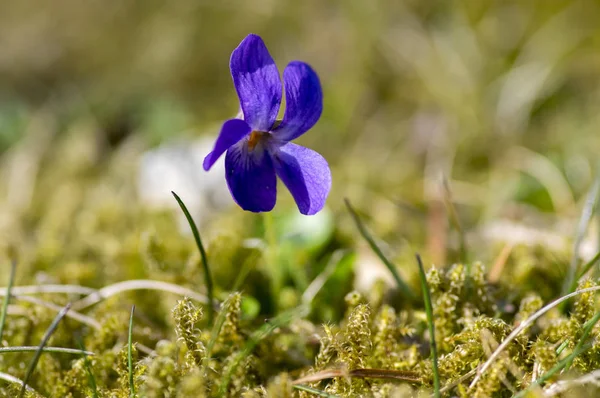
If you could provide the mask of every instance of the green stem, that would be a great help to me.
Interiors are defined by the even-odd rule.
[[[279,262],[278,245],[273,216],[271,212],[266,212],[263,217],[264,223],[264,227],[265,239],[267,243],[266,254],[266,259],[267,267],[271,275],[273,292],[274,303],[277,305],[278,300],[283,284],[284,273]]]

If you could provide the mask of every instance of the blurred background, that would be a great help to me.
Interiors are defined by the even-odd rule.
[[[192,241],[180,242],[179,233],[188,233],[169,191],[176,190],[194,213],[217,263],[249,258],[253,238],[262,236],[261,217],[243,212],[233,204],[224,184],[222,165],[205,174],[200,161],[211,148],[222,122],[236,114],[239,106],[228,68],[230,53],[251,31],[262,36],[281,71],[291,59],[309,62],[320,75],[326,103],[321,121],[298,142],[322,153],[332,165],[333,187],[326,211],[310,221],[299,216],[289,193],[281,187],[274,217],[283,237],[296,234],[307,239],[298,247],[314,249],[307,258],[318,259],[339,247],[356,246],[360,264],[376,263],[363,247],[342,201],[349,197],[390,256],[414,270],[413,252],[419,249],[429,264],[446,265],[458,259],[461,232],[466,238],[470,260],[482,260],[491,267],[502,254],[507,265],[519,258],[535,267],[535,250],[518,257],[520,247],[544,247],[543,255],[564,264],[587,192],[595,179],[600,140],[600,7],[594,1],[490,1],[457,2],[408,0],[288,1],[267,0],[237,1],[148,0],[130,1],[2,1],[0,16],[0,243],[19,254],[21,282],[76,282],[96,287],[115,280],[149,276],[184,283],[194,249]],[[597,249],[594,227],[581,252],[589,258]],[[224,246],[241,248],[227,257]],[[224,288],[232,286],[227,275],[221,275]],[[455,211],[460,227],[451,221]]]

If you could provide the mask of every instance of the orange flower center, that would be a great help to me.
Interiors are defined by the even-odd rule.
[[[248,140],[248,146],[250,150],[253,150],[256,146],[260,140],[263,134],[262,132],[256,131],[252,131]]]

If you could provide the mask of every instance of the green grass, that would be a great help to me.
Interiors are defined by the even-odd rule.
[[[130,393],[130,397],[132,398],[136,397],[136,393],[134,379],[133,360],[132,356],[133,338],[133,321],[135,306],[132,306],[129,321],[128,335],[127,354],[127,360],[128,376]]]
[[[16,272],[16,262],[12,260],[10,270],[9,281],[7,286],[6,291],[2,305],[2,311],[0,315],[0,344],[2,344],[7,312],[8,306],[11,296],[11,292]]]
[[[83,280],[67,279],[65,284],[51,283],[38,287],[12,286],[10,294],[16,299],[6,310],[5,339],[9,345],[0,349],[0,361],[7,365],[0,386],[8,395],[25,384],[43,396],[73,394],[139,396],[157,396],[167,391],[182,396],[237,396],[248,389],[264,388],[268,391],[345,397],[378,392],[386,396],[405,396],[421,389],[438,396],[466,391],[500,397],[508,382],[517,393],[531,387],[514,374],[532,376],[535,362],[540,370],[534,383],[547,386],[561,379],[561,371],[584,375],[595,369],[594,356],[586,354],[595,348],[597,314],[594,294],[600,287],[593,279],[582,279],[576,291],[562,298],[560,279],[552,283],[554,300],[545,299],[526,283],[529,279],[552,281],[552,257],[542,257],[549,252],[517,247],[504,267],[510,271],[493,288],[487,280],[485,264],[433,266],[419,258],[417,271],[401,253],[391,261],[375,241],[381,241],[368,231],[354,207],[346,202],[348,212],[340,211],[338,220],[353,221],[346,229],[340,228],[310,250],[280,232],[296,227],[281,213],[272,218],[271,233],[281,233],[277,240],[278,261],[287,261],[287,272],[303,272],[310,283],[301,291],[292,277],[282,278],[279,293],[271,289],[272,255],[248,245],[246,239],[262,232],[262,219],[249,213],[240,233],[238,218],[220,220],[226,232],[206,237],[205,258],[212,263],[213,282],[220,292],[229,293],[212,321],[206,315],[216,300],[197,292],[206,288],[204,271],[188,261],[198,255],[195,239],[174,234],[174,217],[151,212],[137,216],[125,210],[104,227],[112,234],[122,234],[134,244],[118,255],[129,268],[105,266],[116,275],[124,275],[119,282],[111,277],[89,289]],[[359,269],[363,257],[372,255],[393,278],[390,286],[377,281],[368,292],[355,292],[350,271]],[[424,300],[408,299],[392,274],[400,268],[408,281],[419,277]],[[141,250],[137,243],[137,225],[153,225],[157,247]],[[75,310],[58,330],[56,314],[67,298],[72,299]],[[23,322],[28,322],[31,336],[42,340],[40,347],[23,345]],[[480,336],[495,340],[497,348],[488,358]],[[555,312],[560,304],[573,297],[570,313]],[[122,307],[124,301],[135,301],[136,329],[133,328],[133,310]],[[507,297],[516,310],[511,312],[498,305]],[[423,355],[418,347],[430,344],[430,356]],[[587,272],[597,260],[592,258],[580,269]],[[106,231],[93,236],[108,245]],[[537,322],[551,313],[556,323]],[[495,372],[505,372],[504,381],[494,378]],[[531,268],[531,257],[538,256],[539,265]],[[464,354],[477,367],[465,366]],[[46,346],[51,334],[56,347]],[[144,263],[149,258],[162,269]],[[133,341],[140,354],[133,355]],[[238,292],[226,289],[236,285]],[[89,347],[89,351],[70,347]],[[26,355],[33,351],[34,361]],[[74,336],[82,336],[81,345]],[[241,282],[237,273],[244,272]]]
[[[96,379],[93,373],[92,369],[92,365],[89,359],[87,354],[84,354],[84,361],[85,369],[87,376],[88,380],[88,384],[91,391],[91,396],[94,398],[98,398],[98,392]],[[83,349],[83,345],[80,340],[80,347],[82,351],[86,351]]]
[[[332,394],[329,394],[323,391],[303,385],[299,384],[295,384],[297,385],[294,385],[294,388],[298,390],[305,391],[315,396],[330,398],[337,398],[337,396]]]
[[[377,244],[372,236],[367,229],[357,213],[352,206],[349,200],[345,199],[345,204],[349,212],[361,235],[369,245],[371,249],[384,264],[392,275],[396,283],[398,290],[407,298],[413,300],[415,299],[415,295],[407,284],[400,275],[396,267],[384,254]]]
[[[207,258],[206,252],[202,243],[198,229],[191,215],[183,202],[175,192],[171,192],[178,203],[188,222],[201,257],[202,267],[203,267],[207,294],[209,304],[207,307],[209,324],[212,324],[214,311],[212,304],[213,302],[213,283]]]
[[[433,313],[433,309],[431,299],[431,295],[424,268],[420,255],[416,254],[417,263],[419,270],[419,274],[421,281],[421,287],[427,320],[430,339],[430,353],[432,364],[432,371],[434,395],[436,398],[440,398],[440,379],[438,365],[438,356],[435,332],[435,321]]]
[[[575,236],[573,246],[573,252],[569,266],[567,276],[564,281],[562,293],[565,295],[574,291],[577,285],[578,268],[580,253],[580,248],[587,231],[589,225],[598,204],[598,199],[600,196],[600,173],[595,179],[590,191],[587,196],[581,214]],[[591,266],[596,262],[593,258],[590,262],[582,267],[581,275],[585,275]],[[564,310],[565,301],[562,307]]]
[[[457,396],[501,398],[536,394],[539,388],[568,388],[571,395],[600,395],[600,388],[588,382],[600,365],[598,347],[599,177],[597,170],[600,123],[600,61],[600,11],[589,2],[505,1],[452,2],[416,1],[199,2],[180,0],[166,4],[149,1],[115,8],[99,2],[70,2],[40,9],[34,2],[4,2],[0,21],[0,109],[0,396],[13,397],[253,397]],[[240,110],[228,65],[231,52],[248,32],[262,35],[281,75],[292,58],[307,62],[319,73],[325,106],[319,122],[296,142],[320,153],[331,165],[333,184],[324,212],[303,218],[281,182],[274,212],[261,215],[241,211],[229,196],[221,165],[205,174],[201,163],[224,122]],[[183,171],[158,166],[143,186],[138,175],[161,145]],[[158,187],[150,198],[142,193],[150,182]],[[423,257],[416,268],[414,252]]]
[[[26,391],[26,387],[35,369],[47,343],[52,335],[56,330],[59,324],[66,314],[70,308],[70,304],[67,304],[56,316],[46,331],[40,343],[35,352],[34,356],[29,365],[26,372],[24,380],[18,395],[19,398],[23,397]]]
[[[528,392],[544,383],[554,375],[563,369],[579,355],[581,354],[591,347],[591,344],[585,344],[580,346],[579,346],[571,353],[566,357],[557,363],[553,368],[549,370],[543,375],[534,381],[531,386],[525,389],[514,395],[514,398],[520,398],[526,396]]]
[[[86,356],[95,354],[93,352],[77,349],[58,347],[44,347],[40,349],[43,352],[62,353],[80,355]],[[0,354],[4,353],[8,353],[25,352],[31,351],[36,352],[41,348],[34,346],[19,346],[15,347],[0,347]]]

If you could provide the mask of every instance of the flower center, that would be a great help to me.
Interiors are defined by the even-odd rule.
[[[250,150],[254,150],[254,149],[261,139],[264,134],[263,132],[257,131],[252,131],[249,138],[248,139],[248,146]]]

